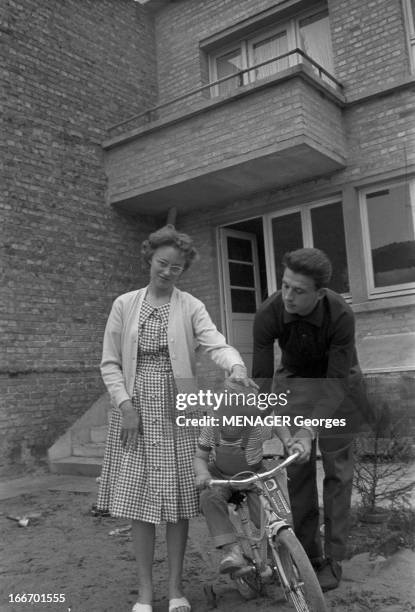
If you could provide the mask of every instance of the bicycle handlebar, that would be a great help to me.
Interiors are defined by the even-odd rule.
[[[260,473],[256,473],[248,478],[244,479],[211,479],[208,484],[208,486],[221,485],[234,485],[234,486],[251,484],[257,480],[265,480],[278,471],[286,467],[298,458],[299,454],[296,452],[288,457],[281,463],[275,467],[268,471]]]

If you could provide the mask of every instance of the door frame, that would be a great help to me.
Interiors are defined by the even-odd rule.
[[[233,345],[234,341],[232,326],[232,308],[230,300],[230,287],[229,270],[227,266],[228,260],[226,249],[226,236],[243,237],[252,241],[254,245],[253,252],[253,264],[256,308],[258,308],[261,302],[260,286],[259,265],[257,238],[253,233],[230,229],[226,226],[219,226],[217,229],[218,265],[219,269],[219,293],[221,304],[221,320],[223,329],[228,343]]]

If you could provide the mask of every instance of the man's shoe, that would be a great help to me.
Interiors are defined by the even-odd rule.
[[[332,559],[326,559],[324,563],[318,568],[317,573],[317,577],[321,588],[323,592],[335,589],[339,586],[342,574],[341,564]]]
[[[219,565],[219,572],[222,574],[231,573],[236,571],[245,565],[246,563],[241,550],[238,544],[234,544],[234,545],[227,547]]]

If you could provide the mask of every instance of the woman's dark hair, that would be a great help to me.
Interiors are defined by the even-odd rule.
[[[332,275],[332,265],[326,254],[321,250],[314,248],[302,248],[285,254],[282,261],[284,268],[288,268],[292,271],[313,278],[316,289],[327,287]]]
[[[154,252],[161,246],[171,246],[180,250],[183,254],[185,258],[184,268],[186,271],[197,256],[197,251],[193,244],[193,240],[187,234],[178,232],[173,225],[169,224],[150,234],[148,238],[144,240],[141,246],[141,253],[143,262],[147,268],[150,264]]]

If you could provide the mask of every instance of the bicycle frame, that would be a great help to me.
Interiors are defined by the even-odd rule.
[[[261,529],[260,537],[255,538],[252,534],[249,524],[249,518],[238,512],[244,533],[244,538],[248,540],[252,551],[253,565],[248,565],[235,572],[232,576],[239,577],[256,571],[260,577],[267,577],[270,569],[267,565],[266,555],[260,553],[258,544],[263,540],[265,535],[267,540],[271,543],[273,538],[282,529],[291,527],[289,520],[291,513],[290,507],[281,490],[279,483],[273,477],[297,459],[299,453],[295,453],[270,470],[260,473],[256,473],[247,478],[217,479],[211,479],[208,486],[231,486],[242,491],[253,484],[257,489],[262,508],[264,512],[265,522]]]
[[[236,514],[240,521],[242,534],[238,535],[249,542],[250,552],[249,557],[253,561],[230,575],[243,597],[248,598],[263,593],[263,589],[277,580],[284,593],[286,600],[292,604],[297,612],[327,612],[326,603],[316,575],[304,550],[291,527],[291,511],[288,499],[285,498],[281,485],[274,476],[297,459],[299,453],[294,453],[272,469],[264,472],[251,474],[248,478],[214,479],[210,480],[210,486],[230,485],[236,489],[245,489],[251,485],[256,487],[265,519],[261,521],[260,533],[258,537],[253,536],[248,513],[240,503]]]

